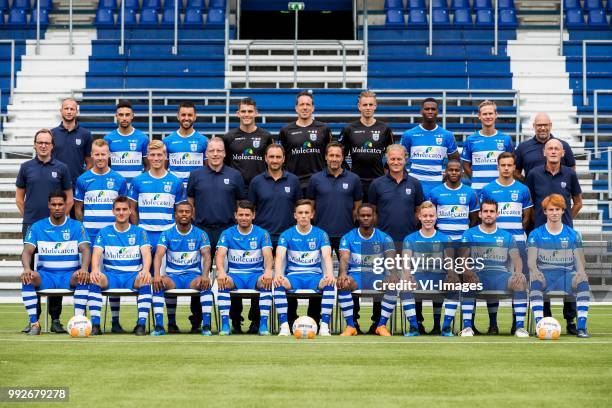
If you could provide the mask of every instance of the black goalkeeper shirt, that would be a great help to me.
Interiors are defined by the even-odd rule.
[[[240,128],[232,129],[222,136],[226,151],[225,164],[237,169],[241,174],[247,187],[253,178],[266,170],[266,165],[264,160],[266,147],[273,142],[273,136],[266,130],[258,126],[255,131],[251,133],[244,132]]]

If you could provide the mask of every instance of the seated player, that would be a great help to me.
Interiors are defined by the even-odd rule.
[[[353,309],[354,305],[351,292],[355,290],[375,290],[374,280],[380,279],[380,275],[373,272],[373,258],[395,258],[395,247],[391,237],[375,227],[377,220],[375,208],[370,204],[361,204],[357,211],[357,218],[360,225],[343,236],[340,242],[339,252],[340,254],[338,280],[337,278],[338,300],[347,326],[341,336],[354,336],[358,334],[353,317]]]
[[[459,279],[454,270],[444,267],[449,265],[445,260],[453,258],[454,251],[451,245],[452,239],[447,235],[436,230],[437,212],[435,205],[428,200],[420,205],[418,217],[423,228],[405,237],[403,244],[403,257],[423,260],[425,264],[413,270],[408,270],[412,275],[412,280],[416,285],[416,290],[423,292],[441,290],[439,282],[459,283]],[[444,293],[444,319],[440,335],[448,337],[454,336],[451,329],[458,303],[458,292],[454,291]],[[419,335],[416,319],[410,319],[410,327],[407,336],[414,336]],[[439,315],[433,325],[440,327]],[[432,294],[432,302],[441,297]]]
[[[112,210],[115,217],[115,224],[104,227],[99,233],[94,245],[89,291],[89,307],[92,320],[92,335],[101,335],[100,322],[100,315],[102,303],[101,289],[129,289],[138,291],[137,303],[138,311],[138,320],[134,331],[137,336],[146,335],[145,325],[151,306],[151,277],[150,273],[151,257],[151,248],[145,231],[139,227],[129,224],[130,211],[129,200],[126,196],[119,196],[114,201]],[[101,272],[101,262],[103,262],[104,273]]]
[[[497,227],[498,203],[490,199],[484,199],[481,204],[479,214],[481,224],[466,231],[463,235],[461,252],[464,259],[471,258],[476,261],[476,267],[470,268],[470,263],[466,263],[466,271],[464,275],[464,283],[482,283],[482,291],[504,292],[512,292],[513,302],[513,309],[516,319],[516,327],[515,336],[521,338],[529,337],[529,333],[524,327],[527,308],[527,284],[525,276],[522,271],[522,262],[516,242],[510,232]],[[462,311],[464,328],[459,335],[463,336],[474,336],[472,325],[475,300],[479,293],[470,292],[465,294],[462,303]]]
[[[590,287],[584,267],[585,263],[580,234],[568,226],[561,223],[563,212],[567,210],[566,203],[562,195],[556,194],[551,194],[542,201],[542,207],[547,219],[545,224],[533,230],[528,236],[528,259],[530,275],[530,296],[534,319],[537,324],[543,317],[543,292],[564,291],[568,296],[575,297],[577,306],[577,338],[590,338],[586,326],[590,301]]]
[[[21,276],[22,290],[22,299],[29,317],[30,326],[29,335],[38,335],[42,332],[38,319],[37,307],[38,301],[36,290],[53,289],[74,289],[75,315],[84,315],[87,303],[90,253],[89,239],[82,224],[75,220],[66,217],[66,194],[62,191],[49,193],[48,203],[50,217],[38,221],[31,226],[24,240],[24,246],[22,254],[22,263],[24,270]],[[32,258],[37,249],[39,253],[37,271],[31,270]],[[79,252],[82,258],[79,265]]]
[[[164,291],[175,289],[192,289],[200,291],[200,300],[203,316],[202,335],[211,336],[211,317],[213,301],[210,276],[211,262],[211,253],[208,235],[203,231],[192,225],[193,207],[187,200],[175,205],[174,217],[177,225],[161,233],[154,257],[153,295],[152,299],[155,322],[155,327],[152,335],[157,336],[166,334],[163,324]],[[176,315],[168,313],[168,333],[178,333],[179,329],[176,323]],[[166,261],[165,275],[161,275],[161,268],[164,257]]]
[[[287,318],[287,304],[286,291],[304,289],[318,291],[322,291],[322,313],[319,331],[319,336],[330,336],[329,326],[335,298],[335,279],[333,275],[331,248],[328,235],[322,230],[312,225],[315,212],[315,206],[312,200],[303,199],[297,201],[294,211],[294,217],[297,221],[297,225],[288,229],[281,234],[276,251],[274,286],[274,300],[279,316],[280,331],[279,336],[290,336],[290,330]]]
[[[260,336],[269,335],[268,322],[272,301],[273,257],[271,240],[267,231],[253,224],[256,214],[254,204],[246,200],[240,200],[237,204],[235,215],[237,224],[223,231],[219,239],[215,257],[217,269],[218,297],[219,308],[222,320],[220,335],[230,335],[229,311],[230,307],[230,291],[234,289],[255,289],[259,291],[259,305],[261,318],[258,332]]]

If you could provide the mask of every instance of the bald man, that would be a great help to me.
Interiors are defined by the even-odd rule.
[[[535,135],[533,138],[524,141],[518,145],[515,151],[516,159],[516,165],[515,178],[524,181],[522,173],[524,171],[525,178],[533,168],[539,166],[544,160],[544,145],[551,139],[556,138],[551,134],[552,122],[547,113],[539,113],[534,117],[533,124]],[[562,165],[572,168],[575,171],[576,162],[572,150],[568,143],[561,139],[557,139],[561,141],[562,146],[565,153],[561,162]]]

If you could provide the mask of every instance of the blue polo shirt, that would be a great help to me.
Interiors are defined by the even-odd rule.
[[[19,172],[16,181],[16,187],[25,189],[25,205],[23,221],[24,224],[31,224],[41,219],[49,216],[48,201],[48,197],[51,192],[58,190],[67,190],[72,188],[72,179],[69,171],[66,165],[53,157],[49,162],[44,163],[36,157],[21,164]]]
[[[249,201],[253,202],[256,206],[256,217],[254,223],[266,230],[273,236],[278,236],[290,227],[295,224],[295,220],[293,216],[295,203],[301,198],[301,191],[298,177],[292,173],[284,171],[282,175],[278,180],[274,180],[267,171],[254,177],[251,181],[249,188],[248,195]]]
[[[546,223],[546,217],[543,211],[541,203],[544,198],[551,194],[560,194],[564,197],[567,208],[564,212],[562,218],[563,224],[573,227],[573,221],[571,215],[571,197],[581,195],[582,191],[576,174],[571,168],[561,165],[560,170],[557,174],[553,175],[543,165],[532,168],[526,179],[526,184],[530,191],[533,202],[535,206],[535,228]]]
[[[191,172],[188,181],[187,192],[187,196],[194,199],[196,214],[195,223],[199,226],[220,226],[234,224],[234,214],[236,207],[236,200],[246,199],[246,192],[244,182],[240,173],[236,170],[224,164],[218,172],[207,166]]]
[[[416,208],[424,201],[424,197],[422,187],[418,180],[404,172],[403,179],[398,183],[388,174],[375,179],[370,186],[368,194],[368,201],[372,204],[376,206],[378,215],[378,228],[390,235],[396,242],[403,242],[403,238],[416,230],[416,218],[414,213]]]
[[[518,145],[515,151],[516,159],[516,168],[525,170],[525,176],[527,176],[531,170],[545,162],[545,159],[543,153],[545,144],[538,141],[536,137],[524,141]],[[561,164],[568,167],[572,167],[577,164],[570,146],[566,141],[557,138],[561,143],[565,153],[561,161]],[[556,139],[551,134],[551,139]]]
[[[362,199],[362,188],[359,176],[345,169],[336,177],[329,173],[328,168],[325,169],[312,175],[310,179],[307,191],[308,198],[314,200],[316,205],[315,218],[315,225],[325,230],[330,237],[339,238],[355,227],[352,214],[354,202]]]
[[[55,128],[51,129],[54,140],[53,156],[58,160],[66,164],[70,172],[72,184],[75,185],[77,178],[84,172],[85,162],[85,158],[91,156],[91,151],[93,138],[90,131],[77,123],[74,129],[68,131],[62,123]]]

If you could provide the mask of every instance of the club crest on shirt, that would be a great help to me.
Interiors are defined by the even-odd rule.
[[[135,151],[137,146],[136,142],[130,142],[129,146],[130,148],[130,150]]]
[[[311,141],[316,141],[317,139],[317,131],[315,130],[309,130],[308,133],[309,133],[309,137]]]
[[[197,144],[195,143],[191,143],[190,146],[190,148],[192,152],[196,152],[197,150]]]
[[[308,244],[310,250],[314,250],[316,247],[316,242],[314,241],[309,241]]]
[[[80,146],[82,142],[81,139],[75,139],[75,142],[77,146]]]
[[[188,247],[190,251],[196,250],[195,249],[195,242],[193,240],[189,240],[188,243]]]
[[[431,249],[432,247],[432,252],[439,252],[441,249],[441,247],[439,243],[434,243],[433,245],[432,243]]]
[[[57,173],[56,171],[52,171],[51,174],[51,175],[53,178],[57,178]]]
[[[378,244],[373,244],[373,252],[376,253],[380,253],[381,251],[381,246]]]
[[[70,239],[70,231],[68,230],[64,230],[63,232],[62,230],[62,235],[64,240],[66,241]]]
[[[568,238],[561,238],[561,246],[563,249],[567,249],[569,245],[569,243],[567,239]]]
[[[372,131],[372,138],[374,141],[378,141],[380,138],[380,132],[378,131]]]
[[[229,185],[229,178],[225,178],[224,180],[224,184]]]
[[[561,182],[561,186],[562,188],[566,188],[567,184],[566,182]]]
[[[252,240],[252,241],[249,242],[249,245],[251,249],[256,249],[257,247],[257,242]]]
[[[517,201],[518,199],[518,193],[515,192],[511,194],[511,197],[512,201]]]
[[[410,195],[412,191],[411,188],[407,188],[405,189],[406,195]]]
[[[348,183],[343,183],[342,185],[343,189],[347,190],[349,186]]]
[[[465,205],[467,201],[467,197],[465,195],[461,195],[459,198],[459,200],[460,204]]]
[[[169,183],[164,183],[164,188],[163,186],[164,192],[166,192],[167,193],[171,191],[172,185]]]
[[[137,238],[133,235],[131,235],[128,237],[128,241],[129,245],[135,245],[136,239]]]
[[[503,150],[504,148],[504,143],[502,142],[497,142],[497,150]]]
[[[497,236],[496,241],[498,247],[503,247],[504,243],[504,241],[503,237],[498,237]]]
[[[253,142],[253,147],[255,148],[259,148],[260,146],[260,140],[258,139],[254,139]]]
[[[442,140],[444,140],[440,137],[436,137],[435,141],[436,143],[436,145],[440,145],[442,144]]]
[[[291,187],[289,186],[285,186],[284,189],[286,193],[290,193],[291,191]]]
[[[113,179],[109,179],[108,181],[107,179],[107,188],[109,189],[113,189],[114,187],[114,181]]]

